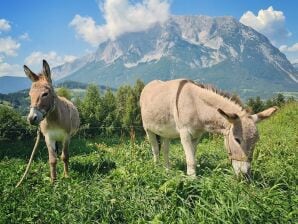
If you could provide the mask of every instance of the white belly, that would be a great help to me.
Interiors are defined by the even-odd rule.
[[[163,137],[172,139],[173,138],[177,138],[179,137],[179,133],[174,124],[156,125],[152,124],[147,126],[148,127],[147,129],[160,136]]]
[[[67,135],[66,131],[62,129],[57,128],[55,129],[48,129],[46,133],[44,134],[47,135],[50,140],[59,141],[63,141],[67,136]]]

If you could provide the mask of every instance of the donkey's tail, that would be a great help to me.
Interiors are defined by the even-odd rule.
[[[38,127],[37,134],[37,136],[35,144],[31,154],[31,156],[28,163],[25,171],[22,177],[18,183],[17,182],[16,188],[19,187],[22,182],[28,173],[29,169],[33,159],[35,153],[40,140],[40,127]]]

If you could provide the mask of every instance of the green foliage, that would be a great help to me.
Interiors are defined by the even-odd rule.
[[[255,98],[249,98],[247,102],[247,106],[253,111],[251,112],[257,113],[264,110],[264,109],[275,106],[281,107],[285,105],[287,103],[295,102],[295,98],[293,97],[286,98],[283,94],[280,93],[265,101],[261,100],[262,99],[258,96]]]
[[[292,103],[281,108],[272,118],[260,123],[259,128],[261,137],[256,147],[252,166],[253,174],[251,181],[240,180],[235,177],[225,151],[222,137],[214,136],[201,142],[198,147],[197,158],[198,164],[197,168],[198,178],[185,177],[186,165],[182,147],[179,141],[170,145],[171,170],[167,172],[161,163],[154,166],[149,143],[141,139],[134,144],[117,138],[102,138],[89,140],[83,139],[72,139],[70,147],[70,179],[62,179],[63,166],[61,161],[58,162],[58,180],[54,185],[50,184],[47,157],[47,151],[42,143],[26,180],[18,189],[14,187],[24,170],[32,148],[33,143],[13,141],[9,144],[0,144],[0,223],[158,223],[297,223],[298,218],[297,165],[297,151],[298,103]]]
[[[101,103],[101,110],[102,126],[105,127],[107,127],[102,130],[103,133],[107,135],[111,135],[114,134],[115,131],[117,126],[119,125],[116,119],[116,100],[115,96],[111,90],[107,90],[107,91],[102,98]]]
[[[69,100],[71,100],[71,94],[70,90],[65,87],[60,87],[62,88],[59,88],[56,92],[58,96],[64,97]]]
[[[81,122],[81,124],[84,128],[84,126],[89,127],[83,131],[88,134],[86,135],[91,136],[99,135],[98,130],[101,125],[100,118],[101,112],[100,114],[101,106],[100,108],[101,102],[101,98],[98,86],[92,84],[88,86],[85,97],[79,105],[77,105],[79,110]]]
[[[142,132],[141,124],[142,126],[140,111],[139,100],[141,91],[144,87],[144,83],[138,80],[133,87],[126,85],[119,88],[116,93],[109,89],[102,95],[101,95],[97,86],[91,84],[87,89],[86,94],[82,101],[77,99],[76,105],[78,106],[80,114],[83,129],[82,134],[92,137],[97,136],[123,135],[123,134],[128,135],[133,127],[135,132],[143,133]]]
[[[253,112],[256,113],[261,111],[264,110],[265,105],[264,104],[264,103],[260,98],[258,95],[255,99],[253,98],[249,98],[248,103],[247,102],[248,107],[250,107]]]
[[[30,128],[27,124],[25,120],[13,109],[7,106],[1,105],[0,106],[0,140],[20,140],[25,139],[33,135],[33,128]]]
[[[3,94],[0,93],[0,104],[4,104],[4,105],[8,103],[10,105],[15,109],[22,115],[24,116],[25,115],[28,113],[28,109],[30,104],[29,95],[29,90],[23,90],[15,93]]]

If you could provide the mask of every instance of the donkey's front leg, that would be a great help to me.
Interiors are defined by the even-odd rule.
[[[157,139],[156,134],[155,134],[152,132],[148,130],[146,130],[147,136],[152,148],[153,158],[154,156],[154,162],[157,163],[159,159],[159,145]]]
[[[45,139],[48,150],[49,162],[50,168],[51,182],[53,183],[56,179],[56,170],[57,156],[55,148],[56,144],[56,141],[51,139],[50,139],[48,135],[45,135]]]
[[[63,160],[64,164],[64,172],[63,174],[65,178],[69,177],[68,172],[69,159],[69,155],[68,150],[70,141],[70,137],[66,137],[64,141],[63,142],[63,146],[62,150],[61,159]]]
[[[181,144],[182,143],[185,152],[187,167],[187,175],[194,176],[196,176],[196,168],[195,151],[194,144],[193,144],[191,135],[190,134],[187,129],[184,129],[180,131]]]

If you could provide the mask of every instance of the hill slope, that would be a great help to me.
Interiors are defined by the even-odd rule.
[[[31,81],[26,77],[5,76],[3,76],[1,77],[0,78],[0,93],[4,94],[16,92],[21,90],[28,89],[31,85]]]

